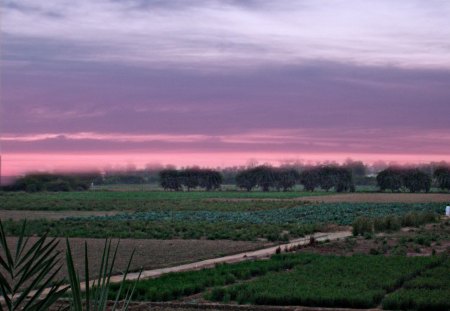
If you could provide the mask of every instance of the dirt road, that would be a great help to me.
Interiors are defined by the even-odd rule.
[[[310,240],[310,235],[304,238],[292,240],[291,242],[277,246],[274,246],[258,250],[246,252],[238,254],[210,259],[188,264],[159,269],[147,270],[142,272],[141,279],[155,278],[167,273],[197,270],[214,267],[215,265],[223,263],[234,263],[249,260],[268,258],[275,253],[279,246],[282,250],[287,247],[288,248],[300,245],[304,245],[308,244]],[[352,235],[351,231],[340,231],[342,232],[322,233],[317,233],[313,235],[316,241],[335,240],[344,238]],[[131,273],[127,276],[127,280],[136,280],[140,273]],[[111,282],[117,283],[122,281],[123,276],[118,275],[111,278]]]

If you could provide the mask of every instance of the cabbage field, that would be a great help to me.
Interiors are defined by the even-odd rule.
[[[216,211],[212,210],[196,211],[156,211],[146,212],[124,213],[109,216],[73,217],[66,219],[72,221],[175,221],[204,222],[202,221],[217,223],[225,222],[255,224],[318,224],[331,223],[341,225],[350,225],[356,218],[361,216],[372,217],[383,217],[389,215],[402,215],[413,212],[420,212],[443,213],[442,204],[436,203],[423,204],[419,203],[414,204],[400,203],[334,203],[332,204],[312,204],[289,208],[278,208],[269,210],[257,211]]]

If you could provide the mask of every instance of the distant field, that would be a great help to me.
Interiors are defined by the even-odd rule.
[[[41,219],[52,220],[56,220],[65,218],[70,217],[77,217],[100,216],[113,215],[118,213],[118,211],[62,211],[41,211],[37,210],[33,211],[27,210],[0,210],[0,219],[3,220],[14,220],[14,221],[26,219],[31,220]]]
[[[249,209],[256,210],[297,206],[299,202],[269,202],[259,201],[259,199],[289,199],[298,198],[307,195],[311,197],[311,193],[301,192],[219,192],[166,192],[162,191],[146,192],[126,192],[86,191],[88,192],[28,193],[0,193],[0,210],[75,210],[159,210],[245,210]],[[210,199],[249,199],[251,202],[224,202],[220,200],[215,201]],[[329,194],[324,192],[317,192],[312,194],[318,196]],[[257,203],[250,200],[257,200]]]
[[[301,200],[315,201],[327,203],[337,203],[341,202],[354,203],[446,203],[450,204],[450,193],[344,193],[340,194],[334,194],[320,197],[314,196],[309,197],[307,196],[301,198]]]
[[[164,211],[170,210],[179,211],[184,210],[188,211],[199,210],[234,211],[252,211],[294,207],[307,202],[314,203],[320,202],[327,203],[338,203],[342,202],[351,203],[450,203],[450,194],[438,193],[348,193],[337,194],[333,192],[247,192],[231,191],[206,192],[202,191],[182,192],[169,192],[159,191],[137,192],[88,191],[84,192],[34,193],[0,193],[0,210],[38,210],[59,211],[63,210],[84,211],[112,211],[116,210],[139,211]]]

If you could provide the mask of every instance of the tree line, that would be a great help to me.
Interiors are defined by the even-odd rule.
[[[10,191],[42,192],[43,191],[53,192],[84,191],[90,189],[91,183],[101,180],[101,175],[96,173],[74,174],[61,174],[39,173],[34,173],[22,177],[16,180],[13,184],[1,187],[4,191]]]
[[[446,191],[450,190],[450,166],[439,166],[434,171],[432,176],[429,173],[418,168],[398,167],[389,167],[378,173],[376,178],[378,186],[382,192],[383,191],[389,190],[393,192],[399,192],[405,190],[413,193],[422,191],[429,192],[433,182],[433,177],[434,177],[436,184],[441,190]]]
[[[223,182],[223,177],[221,173],[217,171],[211,169],[189,168],[181,170],[171,169],[166,169],[159,172],[159,180],[161,187],[165,190],[181,191],[184,187],[189,191],[196,188],[202,188],[208,191],[219,189]]]
[[[314,191],[317,187],[327,191],[333,188],[338,192],[351,191],[355,190],[352,173],[349,168],[337,166],[325,166],[309,168],[299,173],[295,168],[281,167],[279,168],[266,165],[262,165],[256,167],[244,169],[238,172],[235,177],[235,183],[238,188],[251,191],[257,188],[265,192],[272,190],[281,191],[286,191],[290,190],[297,184],[302,184],[307,191]],[[189,191],[196,188],[202,188],[208,191],[220,188],[223,182],[223,175],[218,171],[208,169],[191,168],[181,170],[169,169],[163,170],[159,173],[160,183],[161,187],[167,190],[180,191],[184,188]]]
[[[149,172],[139,171],[101,173],[57,174],[30,174],[17,179],[14,184],[2,187],[6,191],[24,191],[28,192],[47,191],[78,191],[89,190],[92,184],[98,185],[115,183],[122,184],[141,184],[158,182],[164,190],[180,191],[185,190],[202,189],[209,191],[220,189],[223,184],[235,184],[237,188],[248,191],[258,189],[262,191],[290,191],[297,185],[302,185],[305,191],[313,191],[320,189],[325,191],[348,192],[355,192],[355,184],[365,184],[365,179],[372,179],[381,191],[390,191],[429,192],[432,186],[437,187],[444,191],[450,191],[450,166],[445,164],[432,167],[399,167],[391,166],[379,172],[376,176],[367,176],[362,162],[354,162],[341,165],[332,164],[297,168],[292,166],[275,167],[264,165],[252,167],[243,167],[227,168],[222,170],[206,169],[195,167],[180,169],[170,168],[154,170]]]

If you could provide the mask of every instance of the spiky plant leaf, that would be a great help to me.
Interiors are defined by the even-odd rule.
[[[57,301],[67,291],[68,287],[63,285],[63,281],[57,279],[57,275],[61,267],[59,253],[56,249],[58,245],[58,241],[54,239],[47,241],[47,234],[46,234],[30,245],[29,238],[25,236],[26,222],[24,222],[14,250],[8,244],[2,222],[0,220],[0,264],[3,271],[0,271],[0,299],[5,303],[0,306],[0,311],[6,310],[11,311],[19,310],[32,311],[36,311],[45,310]]]

